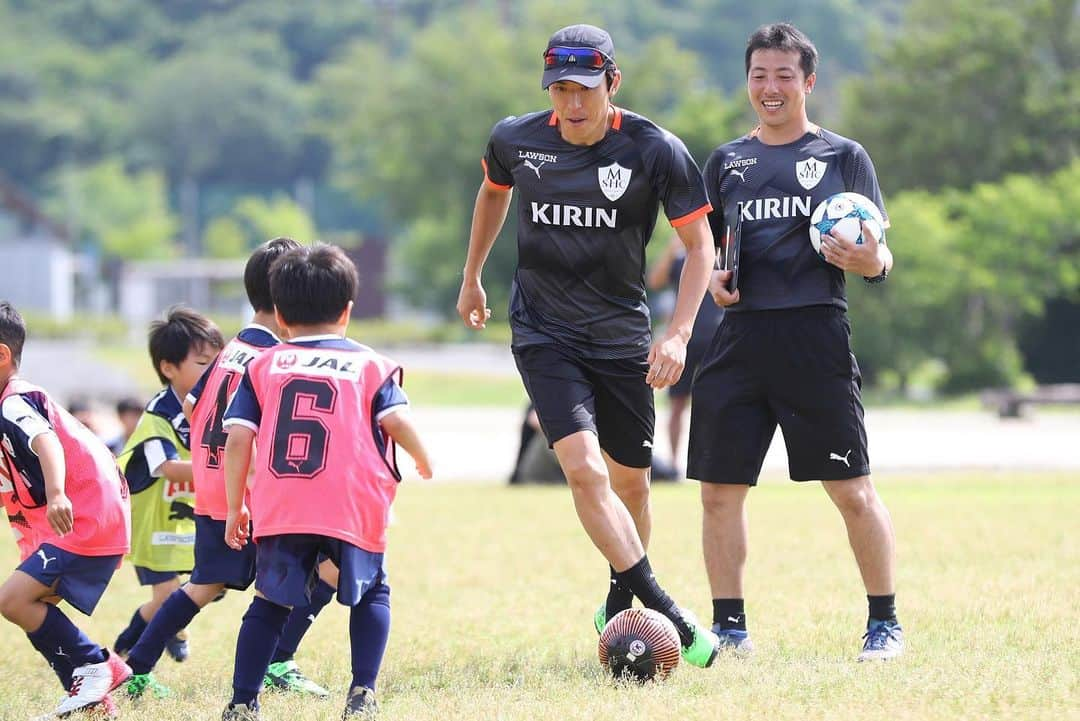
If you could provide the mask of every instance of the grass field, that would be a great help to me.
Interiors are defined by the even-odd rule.
[[[758,652],[746,661],[724,656],[709,670],[682,667],[663,685],[616,686],[599,669],[590,617],[607,584],[606,566],[579,529],[565,488],[513,488],[485,485],[406,485],[401,488],[389,556],[395,622],[379,688],[383,719],[531,720],[536,719],[866,720],[947,719],[1080,719],[1080,537],[1075,515],[1080,505],[1080,478],[1066,474],[1021,474],[880,475],[876,480],[892,512],[899,538],[899,607],[908,638],[907,656],[887,664],[855,664],[866,605],[840,520],[820,488],[769,478],[750,495],[751,555],[747,581],[748,614]],[[176,691],[171,700],[121,704],[121,718],[184,721],[216,719],[228,698],[235,636],[248,594],[235,593],[207,609],[192,625],[192,658],[182,666],[163,659],[156,675]],[[662,584],[702,616],[709,616],[708,594],[700,554],[697,484],[657,485],[654,496],[655,535],[650,554]],[[295,721],[339,718],[349,676],[345,610],[333,603],[319,618],[297,656],[304,670],[333,689],[332,700],[320,702],[275,696],[263,697],[263,718]],[[16,627],[0,624],[4,673],[0,675],[0,718],[25,719],[50,709],[61,695],[55,678]],[[119,571],[93,620],[70,613],[96,639],[111,643],[144,596],[127,565]],[[3,543],[0,559],[8,569],[15,563],[14,543]]]

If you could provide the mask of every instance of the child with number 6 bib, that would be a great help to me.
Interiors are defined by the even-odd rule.
[[[224,721],[258,719],[257,695],[291,609],[309,603],[320,555],[330,558],[339,569],[337,600],[350,608],[352,675],[344,717],[374,712],[374,686],[389,635],[390,592],[384,567],[387,521],[399,479],[394,446],[398,443],[412,456],[423,479],[432,476],[427,454],[408,415],[401,367],[369,348],[344,337],[358,284],[356,267],[340,249],[326,244],[292,250],[276,260],[271,270],[271,293],[278,323],[289,340],[270,349],[249,363],[223,418],[226,431],[225,472],[228,508],[224,540],[236,550],[248,543],[250,527],[259,548],[256,557],[256,596],[244,617],[237,640],[232,699],[222,715]],[[254,441],[257,447],[249,507],[244,497]]]

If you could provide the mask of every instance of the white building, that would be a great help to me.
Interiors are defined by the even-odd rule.
[[[48,218],[33,201],[4,178],[0,176],[0,299],[9,301],[21,310],[47,314],[56,319],[68,319],[74,311],[74,291],[75,261],[65,229],[58,223]]]

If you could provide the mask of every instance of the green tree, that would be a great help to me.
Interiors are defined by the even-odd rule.
[[[994,184],[980,184],[956,199],[955,207],[964,224],[965,256],[979,259],[972,269],[966,335],[976,353],[957,346],[950,374],[951,386],[962,389],[1015,382],[1023,365],[1018,342],[1025,318],[1043,317],[1048,300],[1080,296],[1080,159],[1069,166],[1050,176],[1011,175]],[[1015,366],[1017,372],[1005,373],[1005,364]],[[1001,370],[1000,375],[987,375],[987,369]],[[1071,333],[1069,328],[1061,328],[1062,333]]]
[[[945,354],[964,294],[964,270],[967,265],[960,248],[959,229],[949,216],[948,208],[941,198],[929,193],[914,191],[897,196],[889,202],[890,218],[902,219],[886,232],[888,244],[893,247],[897,258],[895,271],[885,284],[868,285],[852,276],[848,277],[847,289],[854,345],[867,381],[873,385],[887,372],[895,373],[901,387],[906,389],[911,376],[927,359],[940,358]]]
[[[282,195],[276,195],[268,201],[262,198],[254,197],[243,198],[237,203],[234,213],[255,234],[255,245],[277,236],[286,236],[294,238],[303,243],[315,242],[317,233],[315,225],[307,212],[291,199]]]
[[[678,39],[678,45],[699,57],[712,86],[731,92],[745,88],[744,53],[748,37],[759,25],[780,21],[791,22],[808,34],[821,50],[821,75],[832,78],[862,70],[867,56],[864,37],[878,24],[881,1],[858,3],[847,0],[817,0],[813,2],[792,2],[788,0],[760,0],[751,4],[734,0],[677,0],[661,3],[650,0],[633,0],[609,5],[604,11],[613,33],[617,32],[624,45],[637,44],[658,34],[669,34]]]
[[[234,258],[245,256],[260,243],[278,236],[292,237],[303,243],[314,242],[317,233],[315,225],[308,212],[286,196],[278,195],[269,200],[252,196],[240,198],[230,213],[216,218],[210,222],[204,235],[203,243],[207,253],[214,257]]]
[[[108,255],[129,260],[163,258],[175,255],[174,239],[179,225],[168,207],[165,180],[160,173],[150,170],[129,174],[118,159],[112,159],[88,168],[67,170],[54,179],[52,198],[47,204],[57,217],[67,217],[77,237],[83,237],[99,247]]]
[[[728,98],[712,88],[697,88],[683,92],[673,108],[667,115],[665,126],[683,141],[699,165],[703,166],[711,153],[720,145],[745,133],[753,126],[752,111],[740,92]]]
[[[412,303],[450,313],[457,293],[467,240],[469,210],[482,178],[480,160],[490,128],[499,118],[532,110],[531,94],[542,97],[535,70],[540,53],[528,52],[538,44],[504,28],[486,12],[454,14],[414,35],[410,46],[397,56],[391,48],[370,43],[358,43],[337,63],[324,69],[319,78],[319,97],[328,121],[323,129],[331,141],[340,182],[365,199],[383,199],[387,218],[394,224],[392,258],[398,287],[409,289],[406,296]],[[506,299],[505,288],[517,254],[506,236],[495,245],[488,267],[493,284],[495,309]]]
[[[206,255],[215,258],[242,258],[249,250],[249,240],[244,228],[236,218],[229,216],[220,216],[213,219],[206,227],[203,238],[203,248]]]
[[[46,12],[43,6],[15,13],[7,4],[0,4],[0,168],[21,185],[42,191],[47,175],[64,165],[90,165],[97,162],[126,135],[129,127],[123,108],[126,84],[139,82],[142,72],[138,53],[127,47],[92,49],[68,42],[62,35],[41,26],[42,20],[33,13]]]
[[[870,150],[885,188],[892,191],[907,188],[969,187],[974,182],[994,181],[1008,173],[1047,172],[1070,163],[1080,148],[1080,15],[1077,0],[984,0],[975,4],[964,0],[912,0],[899,31],[886,41],[868,75],[852,81],[845,108],[845,129]]]
[[[970,190],[941,193],[914,191],[899,194],[888,203],[894,226],[886,234],[897,256],[897,270],[884,285],[849,284],[849,297],[857,350],[871,380],[887,370],[896,374],[902,386],[919,366],[932,358],[945,364],[944,391],[961,391],[1016,383],[1024,370],[1017,338],[1025,319],[1040,317],[1051,299],[1080,297],[1080,160],[1050,176],[1010,175],[998,183],[979,184]]]
[[[153,69],[134,99],[133,121],[137,147],[133,151],[135,157],[162,167],[173,181],[185,178],[203,182],[212,180],[227,181],[260,177],[264,183],[282,183],[292,178],[299,148],[303,139],[304,115],[297,91],[287,76],[255,65],[243,57],[224,54],[180,55]]]

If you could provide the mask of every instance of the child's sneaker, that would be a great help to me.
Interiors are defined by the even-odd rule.
[[[142,697],[148,692],[155,698],[161,699],[167,697],[171,694],[171,690],[155,678],[151,672],[144,674],[134,674],[127,682],[125,688],[126,692],[130,698],[137,699]]]
[[[347,721],[366,718],[374,718],[377,713],[377,706],[374,691],[363,686],[355,686],[350,689],[345,709],[342,715],[342,720]]]
[[[222,713],[221,721],[259,721],[259,712],[256,704],[251,706],[245,704],[229,704]]]
[[[132,674],[130,667],[117,655],[106,650],[107,657],[105,661],[95,664],[86,664],[75,669],[72,675],[72,681],[68,696],[64,698],[54,712],[57,716],[62,717],[83,708],[101,703],[111,691],[123,684]]]
[[[264,677],[264,687],[293,692],[324,698],[329,697],[329,691],[306,677],[300,670],[294,660],[275,662],[270,664]]]
[[[119,714],[117,707],[111,695],[107,694],[104,698],[98,705],[91,709],[97,714],[96,718],[103,719],[111,719],[116,718]]]
[[[189,656],[189,650],[188,637],[186,631],[182,630],[167,641],[165,649],[169,656],[176,662],[185,662]]]
[[[97,704],[84,708],[79,717],[81,721],[104,721],[118,717],[118,709],[110,694],[105,696],[103,700]]]
[[[904,644],[902,627],[896,622],[872,620],[863,636],[864,642],[862,650],[858,657],[858,661],[888,660],[900,656],[903,652]]]

